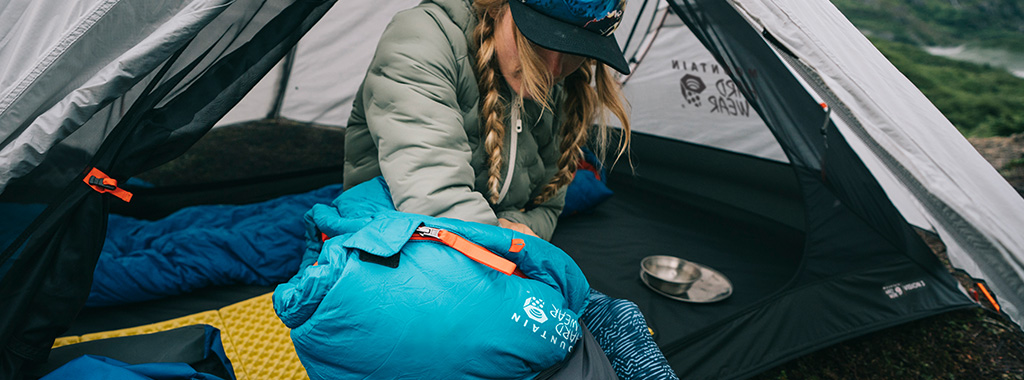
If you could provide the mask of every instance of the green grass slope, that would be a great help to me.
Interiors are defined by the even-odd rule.
[[[974,137],[1005,136],[1024,131],[1024,79],[1016,77],[1002,69],[934,56],[915,46],[903,43],[893,42],[875,38],[871,41],[904,75],[908,77],[965,136]]]
[[[1013,53],[1024,54],[1024,2],[1017,0],[831,0],[855,26],[871,37],[876,47],[933,102],[962,133],[969,137],[1007,136],[1024,131],[1024,79],[1013,76],[1005,69],[953,60],[934,56],[923,50],[921,46],[981,46],[1001,49]]]
[[[977,43],[991,47],[1000,47],[1024,52],[1024,2],[1017,0],[831,0],[857,27],[885,39],[917,45],[932,46],[947,46],[968,43]]]

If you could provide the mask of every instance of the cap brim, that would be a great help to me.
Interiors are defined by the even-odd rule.
[[[598,34],[548,16],[535,10],[518,0],[510,0],[509,3],[513,19],[520,32],[533,43],[550,50],[592,58],[605,64],[625,75],[630,73],[628,65],[619,47],[614,35],[603,36]]]

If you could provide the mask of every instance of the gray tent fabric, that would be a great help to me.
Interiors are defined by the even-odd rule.
[[[356,91],[368,67],[380,35],[394,14],[417,5],[419,0],[394,0],[375,2],[349,1],[340,1],[298,44],[295,49],[294,63],[285,74],[285,65],[279,66],[218,123],[222,125],[265,117],[270,113],[275,99],[281,97],[280,116],[287,119],[332,126],[345,126]],[[282,77],[287,77],[287,88],[281,88]],[[354,30],[359,33],[349,33]]]
[[[719,64],[694,35],[685,24],[676,18],[662,25],[641,63],[627,79],[624,88],[631,105],[631,119],[636,131],[682,140],[784,162],[788,159],[764,122],[750,105],[734,81],[730,78],[727,66]],[[673,99],[675,103],[670,103],[665,99]]]
[[[828,2],[805,0],[631,0],[617,36],[634,74],[622,78],[634,121],[634,167],[618,166],[620,195],[598,213],[563,223],[556,236],[591,278],[596,290],[636,301],[658,333],[656,338],[676,372],[692,378],[745,378],[778,363],[850,337],[973,304],[914,232],[912,225],[937,234],[946,244],[953,266],[988,283],[1010,318],[1020,324],[1024,313],[1024,201],[925,98]],[[330,1],[257,0],[165,2],[142,0],[74,0],[57,5],[44,1],[15,0],[0,8],[0,214],[0,302],[9,310],[0,317],[0,377],[13,377],[25,363],[40,360],[84,303],[96,261],[112,199],[82,183],[93,166],[122,181],[180,155],[211,127],[272,117],[313,125],[343,128],[356,88],[366,69],[378,37],[395,12],[416,5],[417,0],[374,2],[352,0]],[[621,274],[642,255],[702,240],[717,228],[749,228],[755,231],[736,239],[724,232],[721,251],[707,247],[691,252],[706,263],[744,276],[735,281],[747,290],[713,306],[669,302],[645,289],[633,273]],[[596,241],[589,231],[616,223],[625,236],[612,244]]]
[[[11,81],[0,102],[0,132],[6,138],[0,151],[0,192],[8,182],[29,172],[42,160],[43,153],[69,136],[101,107],[136,84],[224,9],[227,0],[182,2],[173,5],[154,2],[137,2],[101,1],[90,8],[86,2],[69,7],[55,7],[45,2],[24,3],[19,15],[5,13],[5,17],[19,20],[3,36],[16,48],[6,49],[0,59],[6,69],[4,78]],[[49,35],[37,35],[34,30],[52,31]],[[53,14],[55,9],[65,14]]]

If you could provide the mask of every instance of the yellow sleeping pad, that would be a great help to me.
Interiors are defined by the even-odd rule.
[[[290,331],[275,314],[272,304],[272,293],[267,293],[223,308],[194,314],[166,321],[135,327],[76,336],[61,337],[56,340],[54,348],[77,343],[102,339],[153,333],[190,325],[205,324],[218,328],[221,332],[221,338],[226,354],[231,362],[238,380],[289,379],[309,379],[297,356],[289,336]]]

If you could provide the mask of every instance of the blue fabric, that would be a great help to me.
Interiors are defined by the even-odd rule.
[[[497,378],[526,379],[563,359],[572,350],[580,332],[578,317],[586,307],[589,287],[584,275],[568,255],[544,240],[494,226],[456,220],[396,212],[384,181],[379,177],[347,190],[330,205],[316,205],[307,215],[307,249],[300,272],[287,283],[278,286],[273,297],[276,313],[289,328],[298,355],[311,379],[355,379],[434,378],[457,379]],[[429,241],[407,241],[420,224],[448,230],[515,263],[529,279],[506,275],[476,262],[445,245]],[[380,258],[398,255],[397,269],[360,259],[361,254]],[[509,252],[514,238],[526,243],[520,252]],[[323,243],[319,238],[321,231],[332,238]]]
[[[635,304],[627,300],[611,298],[593,289],[589,296],[589,303],[581,320],[590,330],[595,339],[602,348],[616,372],[619,379],[624,380],[659,379],[673,380],[677,377],[652,337],[642,313]]]
[[[89,355],[85,355],[71,361],[43,377],[40,380],[62,380],[66,379],[99,380],[224,380],[217,376],[198,372],[186,363],[149,363],[132,365],[105,357]]]
[[[220,330],[213,326],[204,324],[205,339],[204,344],[204,358],[208,358],[212,355],[215,355],[221,364],[227,371],[230,374],[231,378],[226,380],[235,380],[234,370],[233,365],[227,355],[222,342]]]
[[[304,222],[302,217],[314,204],[328,202],[342,192],[340,184],[300,194],[286,196],[259,203],[244,205],[205,205],[186,208],[160,220],[150,221],[110,214],[105,242],[95,270],[93,284],[86,306],[104,306],[149,300],[185,293],[208,286],[238,284],[270,285],[288,280],[298,269],[303,251]]]
[[[581,168],[577,170],[573,179],[566,190],[565,203],[560,217],[565,217],[589,211],[614,194],[606,185],[607,177],[603,165],[592,151],[584,149],[584,161],[592,166],[592,168]]]

